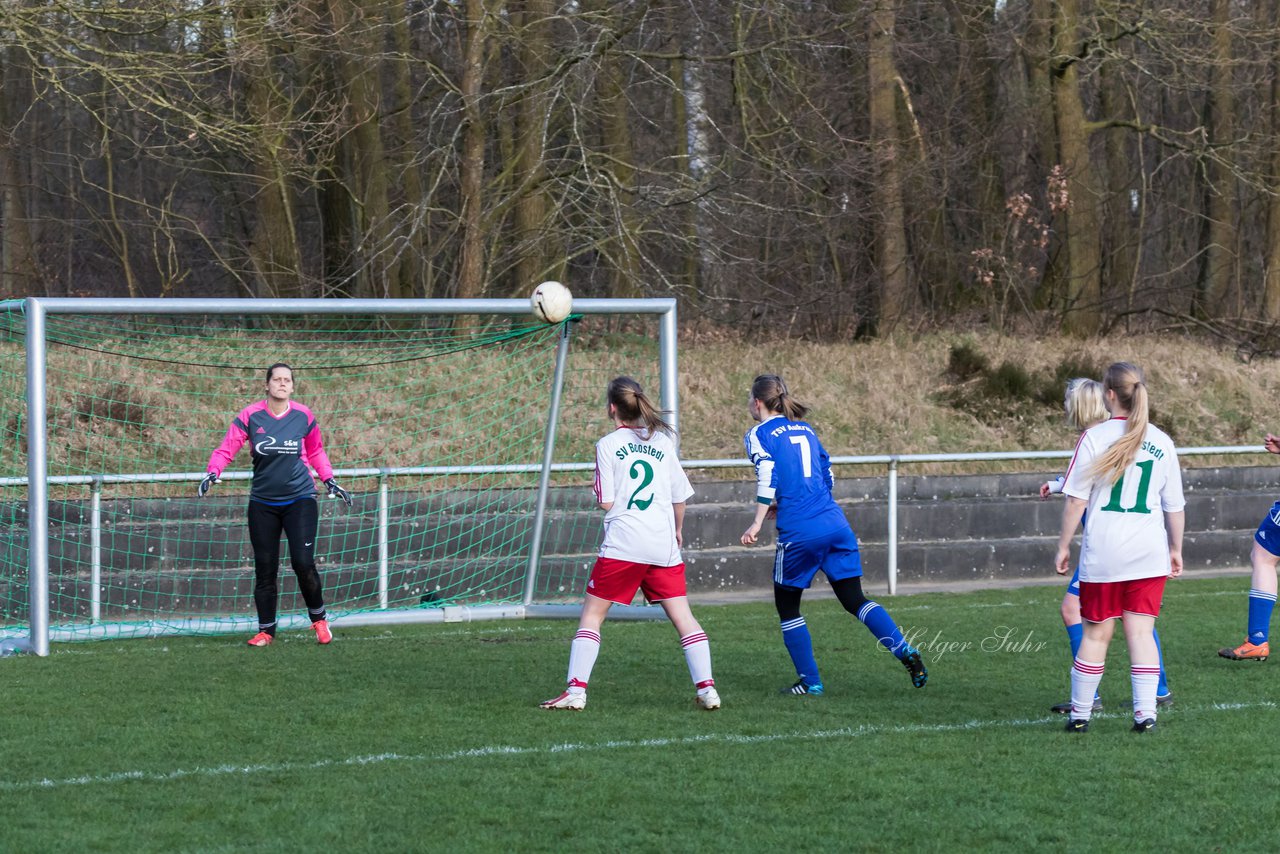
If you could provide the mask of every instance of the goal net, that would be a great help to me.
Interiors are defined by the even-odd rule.
[[[658,396],[662,373],[658,330],[670,300],[590,301],[579,322],[550,326],[529,319],[524,300],[477,301],[489,311],[386,315],[352,304],[345,314],[279,313],[76,313],[76,300],[43,300],[43,343],[47,517],[45,595],[31,595],[28,481],[33,426],[28,413],[28,300],[0,306],[0,385],[0,639],[23,637],[46,625],[52,640],[238,631],[255,627],[253,555],[245,522],[251,459],[243,448],[207,496],[197,499],[196,487],[231,420],[242,408],[264,397],[266,366],[283,361],[294,367],[295,399],[314,411],[337,479],[354,497],[353,507],[321,497],[316,554],[329,613],[339,625],[441,618],[441,609],[483,616],[518,616],[527,604],[578,601],[601,533],[592,491],[592,444],[607,428],[603,401],[606,382],[621,372],[634,376]],[[282,546],[279,613],[283,630],[306,625],[306,611]]]

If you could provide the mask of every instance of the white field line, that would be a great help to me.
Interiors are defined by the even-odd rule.
[[[896,725],[870,725],[817,731],[754,735],[718,734],[649,739],[567,743],[535,746],[491,745],[433,754],[384,753],[309,762],[289,762],[248,765],[226,765],[157,771],[120,771],[97,775],[84,775],[59,779],[19,780],[0,780],[0,793],[49,790],[88,786],[105,786],[129,782],[161,783],[191,779],[306,772],[336,768],[372,766],[393,763],[436,764],[476,758],[549,755],[565,753],[664,748],[706,744],[736,746],[778,742],[847,739],[900,734],[931,734],[1004,728],[1040,727],[1063,720],[1059,715],[1034,718],[975,720],[952,723]],[[1218,703],[1197,707],[1178,707],[1179,718],[1189,713],[1275,710],[1279,706],[1273,702]],[[1130,718],[1127,712],[1095,714],[1093,718]]]
[[[52,645],[50,656],[73,656],[163,654],[172,652],[167,642],[152,639],[149,645],[143,637],[121,641],[111,648],[103,647],[96,641],[84,641]],[[468,636],[485,636],[557,632],[571,639],[573,624],[566,621],[560,625],[533,626],[528,625],[446,630],[432,634],[433,638]],[[335,644],[341,644],[403,640],[403,636],[388,631],[375,635],[354,637],[344,635],[339,624],[334,626]],[[237,635],[226,634],[214,639],[183,645],[182,650],[222,648],[230,646],[236,648],[244,643]],[[315,646],[315,641],[307,629],[300,629],[295,632],[282,633],[276,640],[274,645],[297,643]],[[136,641],[144,642],[135,646]]]

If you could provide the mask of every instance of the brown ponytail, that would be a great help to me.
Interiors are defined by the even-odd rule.
[[[1104,389],[1115,391],[1117,403],[1129,412],[1124,434],[1094,461],[1090,474],[1094,479],[1100,479],[1106,483],[1113,483],[1118,480],[1134,461],[1144,439],[1149,421],[1149,409],[1148,394],[1142,369],[1132,364],[1122,362],[1113,364],[1107,369],[1103,382]]]
[[[792,398],[782,378],[776,375],[760,375],[753,381],[751,392],[752,398],[760,401],[768,411],[782,414],[788,419],[794,421],[803,420],[810,408]]]
[[[658,410],[647,397],[637,381],[627,376],[621,376],[614,379],[609,383],[607,395],[608,402],[614,406],[618,419],[628,426],[645,427],[650,434],[661,432],[674,436],[674,429],[668,421],[663,418],[665,411]]]

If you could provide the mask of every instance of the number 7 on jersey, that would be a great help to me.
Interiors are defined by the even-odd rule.
[[[812,453],[810,444],[806,436],[802,435],[793,435],[789,437],[792,444],[800,446],[803,477],[807,478],[811,477],[812,471]]]

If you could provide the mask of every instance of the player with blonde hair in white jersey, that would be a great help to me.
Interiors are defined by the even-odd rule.
[[[1070,547],[1076,528],[1086,519],[1079,563],[1081,612],[1085,631],[1071,671],[1072,709],[1067,732],[1087,733],[1094,699],[1103,674],[1106,654],[1117,618],[1122,620],[1130,659],[1135,732],[1152,732],[1156,729],[1159,657],[1153,632],[1167,578],[1181,576],[1185,501],[1176,450],[1169,436],[1149,422],[1148,392],[1141,368],[1121,361],[1108,367],[1103,382],[1105,404],[1112,418],[1086,430],[1078,442],[1062,491],[1067,497],[1055,561],[1058,574],[1071,572]]]
[[[1077,377],[1067,382],[1064,398],[1066,422],[1081,432],[1110,418],[1105,405],[1103,384],[1095,380]],[[1060,611],[1068,636],[1073,662],[1077,654],[1083,635],[1083,628],[1080,607],[1079,568],[1070,580],[1062,601]],[[1158,632],[1153,632],[1161,666],[1156,701],[1159,707],[1171,705],[1173,700],[1164,669]],[[1053,494],[1061,494],[1065,481],[1065,474],[1041,485],[1039,495],[1043,500]],[[1058,714],[1069,714],[1073,705],[1069,701],[1053,705],[1051,711]],[[1095,697],[1092,711],[1101,711],[1102,705],[1100,697]]]
[[[613,603],[629,604],[639,589],[649,601],[660,604],[677,630],[696,693],[695,704],[705,710],[717,710],[722,703],[713,683],[709,640],[689,608],[684,567],[680,554],[685,504],[694,492],[679,461],[673,430],[634,379],[623,376],[609,382],[606,409],[616,428],[596,443],[595,496],[604,513],[604,537],[587,586],[579,626],[571,645],[567,687],[561,694],[540,704],[543,709],[584,710],[587,687],[601,644],[600,629]]]

